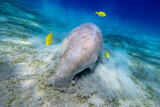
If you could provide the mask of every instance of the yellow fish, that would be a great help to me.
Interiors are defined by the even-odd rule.
[[[50,34],[48,34],[48,36],[46,38],[46,44],[47,46],[51,44],[52,40],[52,35],[53,37],[52,31],[50,29]]]
[[[108,58],[109,58],[109,53],[106,51],[104,55]]]
[[[107,16],[106,15],[105,12],[102,11],[98,12],[96,11],[95,15],[98,14],[98,16],[103,17]]]

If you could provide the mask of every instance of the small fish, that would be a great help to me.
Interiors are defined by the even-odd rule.
[[[98,16],[103,17],[107,16],[106,15],[105,12],[102,11],[98,12],[96,11],[95,15],[98,14]]]
[[[109,53],[106,51],[104,55],[108,58],[109,58]]]
[[[46,38],[46,44],[47,46],[51,44],[52,40],[52,35],[53,37],[52,31],[50,29],[50,34],[48,34],[48,36]]]

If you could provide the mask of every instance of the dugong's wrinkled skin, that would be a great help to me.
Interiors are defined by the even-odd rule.
[[[49,84],[52,84],[58,87],[66,86],[67,85],[69,81],[71,81],[76,74],[82,71],[87,68],[93,69],[101,50],[103,43],[103,39],[101,31],[95,24],[91,23],[85,23],[72,30],[71,32],[63,42],[61,46],[62,55],[61,60],[59,64],[56,72],[49,80]]]

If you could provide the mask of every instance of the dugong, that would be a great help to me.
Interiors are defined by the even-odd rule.
[[[86,23],[77,27],[71,31],[69,35],[65,38],[61,46],[62,56],[56,72],[49,80],[49,84],[51,85],[51,84],[58,87],[62,87],[67,85],[73,78],[76,74],[82,71],[87,68],[93,69],[101,51],[101,50],[103,43],[103,39],[101,31],[98,26],[92,23]]]

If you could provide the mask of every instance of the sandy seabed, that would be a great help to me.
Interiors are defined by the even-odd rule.
[[[160,106],[160,87],[158,86],[160,82],[160,75],[158,65],[160,61],[159,57],[155,57],[159,54],[154,52],[154,56],[147,57],[147,53],[150,51],[155,51],[159,45],[157,39],[151,38],[156,41],[154,43],[143,41],[144,47],[140,43],[133,39],[120,35],[122,32],[118,34],[114,34],[111,29],[103,27],[104,44],[100,60],[97,64],[94,71],[89,71],[88,69],[77,75],[65,88],[57,88],[47,85],[49,76],[50,78],[56,72],[56,68],[60,60],[61,55],[60,46],[62,40],[53,40],[54,44],[47,47],[45,44],[45,37],[40,34],[47,34],[47,30],[50,25],[41,21],[37,21],[38,14],[33,10],[23,7],[23,5],[19,5],[19,2],[7,1],[7,2],[2,0],[0,6],[1,13],[0,14],[0,84],[0,107],[13,106],[29,106],[56,107],[54,106],[63,107],[100,107],[107,107],[105,106],[114,107],[144,107],[148,106],[152,107],[156,107]],[[106,49],[110,54],[110,58],[106,59],[103,54]],[[18,15],[12,13],[18,9],[19,11]],[[54,25],[65,26],[56,22],[57,23]],[[151,71],[154,73],[148,73],[146,69]],[[64,37],[67,36],[64,32]],[[152,49],[149,48],[153,45]],[[3,7],[7,7],[4,10]]]

